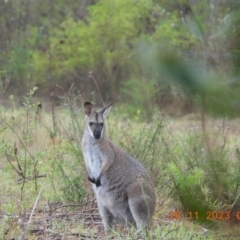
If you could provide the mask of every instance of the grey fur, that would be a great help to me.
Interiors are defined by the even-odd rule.
[[[89,180],[92,182],[92,186],[95,193],[99,210],[104,226],[106,234],[111,227],[114,218],[123,220],[127,224],[132,224],[141,230],[149,226],[154,212],[155,204],[155,196],[153,184],[149,176],[141,163],[117,146],[106,137],[104,133],[104,120],[111,108],[112,104],[109,105],[98,111],[95,111],[92,104],[86,101],[85,106],[85,112],[87,116],[84,134],[82,141],[82,145],[83,153],[87,169]],[[99,136],[99,130],[101,133]]]

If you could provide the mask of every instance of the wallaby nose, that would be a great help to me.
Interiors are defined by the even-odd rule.
[[[100,139],[101,135],[101,131],[96,130],[95,129],[94,134],[95,139]]]

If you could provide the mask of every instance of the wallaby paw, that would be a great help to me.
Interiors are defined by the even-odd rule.
[[[95,182],[95,183],[97,187],[101,186],[101,182],[100,178],[97,178]]]
[[[95,178],[90,178],[92,177],[88,176],[88,180],[92,183],[95,184],[96,182]]]

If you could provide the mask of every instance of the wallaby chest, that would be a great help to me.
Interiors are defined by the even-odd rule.
[[[96,178],[98,175],[101,169],[102,164],[104,157],[104,155],[100,146],[94,141],[92,141],[92,139],[85,138],[84,140],[83,138],[82,148],[83,146],[83,152],[87,166],[91,173],[92,177]]]

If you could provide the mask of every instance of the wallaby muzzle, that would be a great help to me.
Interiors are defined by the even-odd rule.
[[[94,133],[93,134],[95,139],[100,139],[101,135],[101,131],[94,131]]]
[[[96,124],[95,128],[93,132],[93,134],[95,139],[100,139],[101,137],[102,128],[101,127],[99,124]]]

